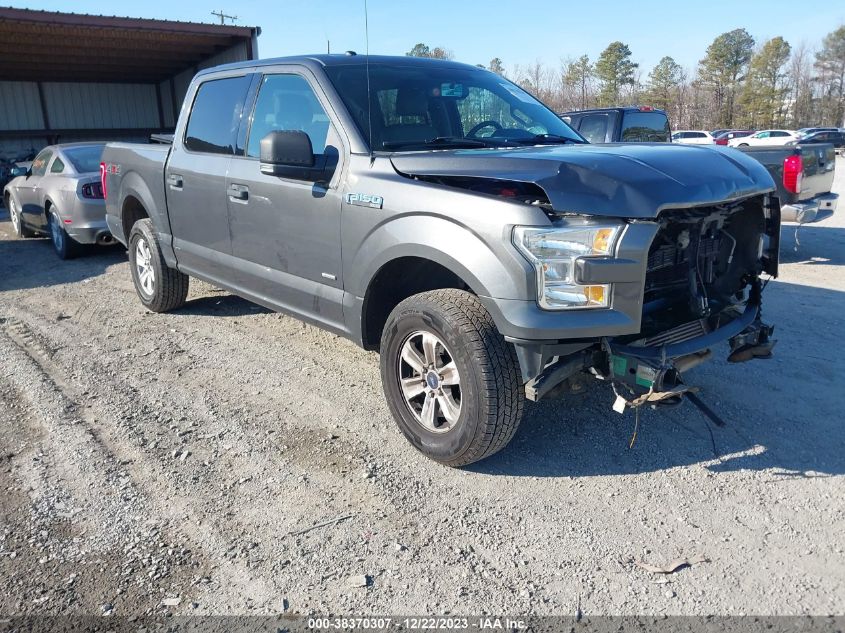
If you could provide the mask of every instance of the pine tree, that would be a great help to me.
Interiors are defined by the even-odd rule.
[[[565,68],[563,81],[567,85],[575,88],[578,92],[580,98],[579,103],[579,109],[586,109],[588,100],[588,93],[591,81],[594,75],[594,68],[587,55],[583,55],[575,61],[568,63]]]
[[[599,96],[600,105],[618,105],[621,87],[625,85],[633,85],[635,81],[634,74],[639,65],[631,61],[631,51],[627,45],[619,41],[615,41],[610,44],[601,54],[595,65],[595,74],[602,82],[602,87]]]
[[[845,125],[845,25],[826,35],[823,41],[821,50],[816,53],[815,68],[819,74],[818,79],[823,86],[822,105],[822,115],[824,119],[824,123],[836,125]]]
[[[652,106],[669,111],[677,100],[677,93],[681,82],[682,68],[671,56],[664,56],[649,74],[646,96]]]
[[[705,57],[699,62],[699,78],[703,86],[711,90],[715,99],[717,124],[729,127],[734,125],[736,95],[747,66],[751,59],[755,40],[745,29],[736,29],[717,36],[707,49]]]
[[[744,111],[741,121],[752,129],[774,127],[785,124],[785,99],[790,89],[785,83],[786,76],[785,67],[790,57],[791,47],[781,36],[766,41],[750,62],[748,75],[739,101]]]

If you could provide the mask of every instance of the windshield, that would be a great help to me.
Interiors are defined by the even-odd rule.
[[[641,111],[637,112],[624,112],[621,136],[621,142],[670,142],[670,127],[668,119],[664,113],[655,111],[649,112]]]
[[[100,158],[105,145],[92,145],[90,146],[83,146],[70,148],[66,148],[62,150],[73,166],[74,170],[78,173],[86,173],[99,171]]]
[[[494,147],[550,143],[585,143],[584,139],[550,110],[522,89],[496,74],[480,69],[461,68],[447,65],[441,66],[388,65],[379,63],[370,65],[370,82],[372,110],[372,150],[417,150],[423,147]],[[325,71],[352,115],[364,139],[369,139],[366,65],[329,66]]]

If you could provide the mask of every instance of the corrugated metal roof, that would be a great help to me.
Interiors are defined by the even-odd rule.
[[[59,81],[100,81],[138,83],[156,83],[187,69],[193,69],[212,57],[239,44],[245,44],[251,58],[252,41],[261,31],[256,27],[250,27],[57,12],[0,7],[0,80]]]

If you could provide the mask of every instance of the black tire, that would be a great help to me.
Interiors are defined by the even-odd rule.
[[[13,229],[16,236],[23,239],[34,237],[38,234],[23,223],[23,218],[20,212],[19,206],[14,198],[9,194],[7,197],[5,202],[10,215],[10,220],[12,223]]]
[[[143,218],[134,224],[130,232],[128,251],[133,282],[137,293],[143,305],[153,312],[167,312],[181,307],[185,304],[189,287],[189,277],[177,270],[167,266],[158,243],[158,238],[151,220]],[[140,252],[149,255],[141,260],[139,253],[139,244],[142,244]],[[152,277],[146,276],[146,270],[151,270]],[[144,280],[140,277],[144,274]]]
[[[75,258],[81,252],[82,246],[67,234],[64,228],[63,223],[54,206],[47,211],[48,227],[51,240],[55,252],[60,259],[65,260]]]
[[[738,147],[746,147],[750,146],[746,143],[742,143],[738,144]]]
[[[525,400],[516,352],[498,331],[489,313],[474,294],[454,289],[441,289],[417,294],[401,302],[389,315],[381,339],[380,362],[383,387],[389,407],[403,434],[424,455],[447,466],[460,467],[484,459],[506,446],[514,435],[521,421]],[[438,371],[417,372],[401,357],[406,345],[416,345],[415,337],[423,341],[428,334],[433,334],[438,341],[435,365],[453,362],[458,374],[459,388],[446,386],[445,373],[438,378]],[[417,381],[416,373],[426,377],[410,389],[431,389],[414,400],[407,399],[400,380]],[[459,402],[459,413],[450,424],[445,415],[444,389],[451,389],[451,403]],[[434,425],[424,426],[424,407],[430,395],[436,403]],[[433,372],[436,376],[429,383],[427,376]],[[415,362],[426,360],[418,354]],[[440,391],[433,389],[432,384],[440,386]]]

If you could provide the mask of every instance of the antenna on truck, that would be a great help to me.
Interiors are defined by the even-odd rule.
[[[368,143],[370,154],[370,166],[372,166],[374,159],[372,124],[372,99],[370,81],[369,54],[368,18],[368,13],[367,0],[364,0],[365,28],[365,38],[366,50],[365,48],[366,64],[367,96],[368,124],[368,134],[369,136]]]

